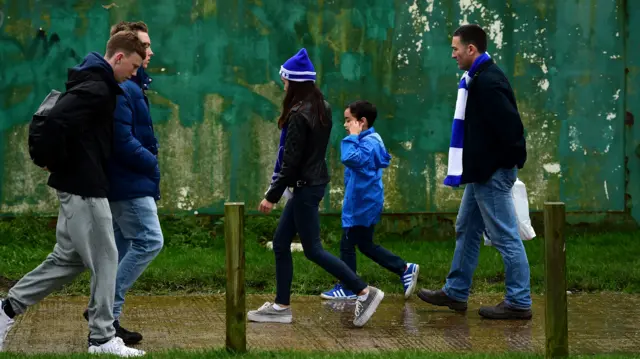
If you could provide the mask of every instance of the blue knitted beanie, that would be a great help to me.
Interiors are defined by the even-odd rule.
[[[298,53],[286,61],[280,68],[280,75],[284,78],[289,80],[298,82],[311,81],[315,82],[316,78],[316,73],[313,65],[310,60],[305,48],[302,48]]]

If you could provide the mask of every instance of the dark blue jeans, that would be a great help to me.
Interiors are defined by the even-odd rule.
[[[323,249],[320,238],[319,204],[324,196],[326,185],[319,186],[300,187],[294,188],[294,195],[287,203],[280,218],[273,242],[276,264],[276,285],[277,291],[275,303],[285,305],[290,305],[291,287],[293,272],[292,256],[290,246],[293,238],[298,232],[305,256],[342,282],[346,288],[358,294],[368,286],[343,261]]]
[[[357,226],[348,228],[344,228],[341,243],[340,253],[342,261],[346,263],[353,272],[356,272],[356,246],[366,256],[381,266],[394,273],[400,276],[405,272],[406,263],[403,259],[379,245],[373,242],[375,224],[369,227]]]

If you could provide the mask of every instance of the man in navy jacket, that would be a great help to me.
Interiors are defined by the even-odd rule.
[[[120,85],[124,94],[118,97],[114,117],[113,149],[108,169],[110,189],[108,197],[112,213],[115,238],[118,251],[119,262],[113,311],[117,336],[128,344],[135,344],[142,340],[142,334],[129,331],[120,326],[120,318],[125,295],[149,264],[159,253],[163,246],[163,237],[157,212],[156,201],[160,199],[160,173],[158,163],[158,143],[154,133],[148,100],[145,93],[151,80],[145,71],[153,54],[146,24],[142,22],[121,22],[112,27],[111,34],[126,30],[135,32],[147,48],[147,56],[136,75]]]
[[[444,286],[438,290],[421,289],[417,294],[424,302],[462,312],[467,311],[467,302],[470,295],[473,275],[478,264],[483,232],[486,230],[494,248],[500,252],[504,263],[506,292],[504,300],[494,306],[484,306],[479,309],[479,315],[487,319],[505,319],[528,320],[532,318],[530,287],[530,268],[526,251],[518,230],[518,223],[513,202],[512,191],[519,169],[523,168],[527,158],[526,143],[523,124],[518,110],[514,92],[505,74],[487,53],[487,34],[479,25],[467,24],[456,29],[452,38],[452,56],[457,62],[460,69],[466,71],[470,81],[465,107],[457,110],[464,111],[462,119],[462,162],[459,183],[465,185],[464,192],[456,221],[456,245],[449,273]],[[450,171],[451,186],[455,185],[457,175]]]

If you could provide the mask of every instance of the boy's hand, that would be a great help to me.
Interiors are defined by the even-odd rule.
[[[353,120],[348,122],[346,128],[350,135],[359,135],[362,131],[364,125],[364,121],[355,121]]]

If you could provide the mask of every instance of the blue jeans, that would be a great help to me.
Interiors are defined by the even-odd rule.
[[[486,228],[493,245],[501,254],[505,268],[505,282],[506,290],[505,303],[509,306],[520,309],[527,309],[531,308],[530,283],[530,269],[524,246],[519,234],[517,221],[511,191],[517,177],[517,169],[498,169],[487,182],[467,184],[463,196],[456,223],[456,245],[453,260],[443,290],[450,298],[460,301],[466,301],[469,295],[473,274],[477,266],[483,232]]]
[[[112,214],[115,238],[118,251],[119,263],[116,281],[116,286],[113,312],[115,320],[119,320],[124,302],[125,295],[149,264],[159,253],[163,246],[163,237],[157,212],[156,201],[151,197],[143,197],[130,200],[117,201],[110,203]]]
[[[295,188],[293,197],[287,202],[281,216],[274,236],[273,247],[276,263],[276,296],[275,303],[289,306],[290,302],[293,267],[290,245],[297,232],[299,235],[305,256],[344,283],[346,288],[358,294],[368,286],[343,261],[323,249],[320,238],[319,204],[323,197],[326,185],[319,186],[299,187]]]

